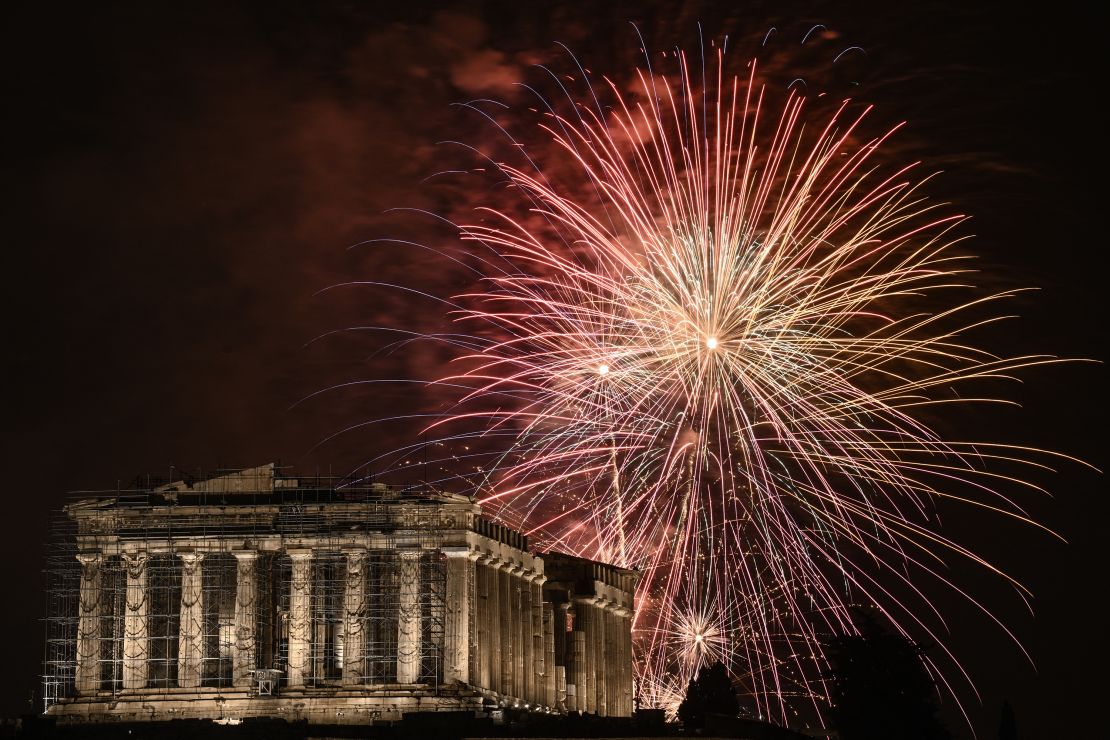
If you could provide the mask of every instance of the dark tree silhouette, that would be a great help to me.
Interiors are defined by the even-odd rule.
[[[860,635],[837,638],[832,642],[827,653],[832,667],[828,674],[832,701],[831,719],[842,740],[935,740],[949,737],[936,715],[936,686],[921,660],[926,650],[914,642],[886,631],[870,615],[863,615],[860,622]]]
[[[687,729],[699,729],[704,727],[707,714],[718,714],[736,717],[739,712],[739,705],[725,666],[719,662],[709,666],[703,666],[689,683],[686,695],[678,710],[678,717]]]
[[[999,740],[1018,740],[1016,725],[1015,715],[1011,705],[1008,700],[1004,700],[1002,707],[1000,723],[998,734]]]

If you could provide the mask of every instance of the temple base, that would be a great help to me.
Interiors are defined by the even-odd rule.
[[[46,713],[61,725],[74,723],[160,721],[172,719],[211,719],[232,724],[248,718],[274,718],[293,722],[306,720],[311,724],[367,724],[377,721],[390,722],[400,720],[405,713],[437,711],[480,711],[496,702],[495,698],[467,688],[437,688],[398,684],[376,686],[364,689],[340,689],[326,688],[284,689],[274,696],[260,696],[252,692],[210,688],[194,689],[165,689],[153,694],[148,691],[98,695],[66,699],[50,706]]]

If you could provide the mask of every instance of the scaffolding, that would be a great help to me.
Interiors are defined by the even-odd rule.
[[[125,692],[172,695],[183,691],[242,691],[255,696],[294,685],[305,690],[346,690],[418,683],[436,692],[442,683],[447,568],[431,496],[381,485],[326,478],[290,481],[267,466],[203,481],[152,482],[131,490],[75,494],[67,505],[52,516],[46,563],[47,578],[43,688],[45,709],[80,695],[110,697]]]

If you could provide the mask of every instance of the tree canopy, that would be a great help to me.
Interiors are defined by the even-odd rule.
[[[693,729],[703,727],[707,714],[718,714],[736,717],[739,712],[739,705],[727,670],[723,664],[715,663],[708,666],[703,666],[689,683],[686,695],[677,712],[678,717],[685,727]]]
[[[841,637],[831,643],[827,652],[831,667],[828,676],[832,699],[831,720],[843,740],[937,740],[950,737],[937,717],[936,686],[923,661],[925,649],[915,642],[887,631],[872,617],[864,616],[860,623],[860,634]]]

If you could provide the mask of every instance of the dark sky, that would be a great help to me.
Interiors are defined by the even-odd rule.
[[[982,255],[984,283],[1040,287],[1013,308],[1024,318],[995,333],[1001,352],[1037,351],[1105,360],[1104,205],[1100,199],[1106,126],[1092,111],[1106,95],[1101,18],[1085,6],[1054,2],[1035,12],[1009,3],[870,6],[856,3],[532,3],[491,2],[364,4],[258,2],[218,8],[25,4],[8,10],[5,25],[5,235],[6,503],[0,557],[8,590],[1,634],[25,636],[4,643],[0,712],[22,712],[39,674],[42,544],[49,514],[70,490],[124,486],[140,473],[281,462],[342,472],[397,442],[374,426],[316,445],[344,427],[405,407],[410,391],[372,386],[326,394],[289,409],[312,391],[349,380],[420,375],[437,359],[425,353],[382,355],[362,336],[333,336],[305,346],[325,331],[432,310],[371,291],[320,289],[349,280],[390,279],[448,291],[452,280],[424,255],[396,248],[347,249],[356,242],[383,237],[442,238],[385,209],[417,206],[448,214],[461,207],[450,191],[421,186],[422,179],[445,167],[444,139],[478,142],[483,130],[451,104],[482,96],[520,101],[514,83],[559,55],[554,41],[566,42],[586,64],[620,76],[635,62],[634,20],[653,49],[696,48],[698,19],[709,37],[725,31],[749,41],[778,26],[781,60],[814,22],[867,49],[859,95],[878,104],[882,120],[910,122],[903,153],[945,173],[932,190],[974,216],[972,251]],[[1082,735],[1089,720],[1104,724],[1105,613],[1093,605],[1106,583],[1101,535],[1106,509],[1103,477],[1070,466],[1047,481],[1055,498],[1031,501],[1033,513],[1071,543],[985,520],[948,523],[1034,589],[1035,618],[985,580],[982,593],[1034,655],[1035,670],[989,624],[973,619],[953,638],[983,695],[967,702],[980,737],[993,737],[1003,696],[1011,698],[1023,737]],[[1031,374],[1013,394],[1027,408],[995,422],[1001,435],[1077,455],[1101,467],[1105,458],[1100,413],[1105,404],[1104,368],[1090,364]]]

